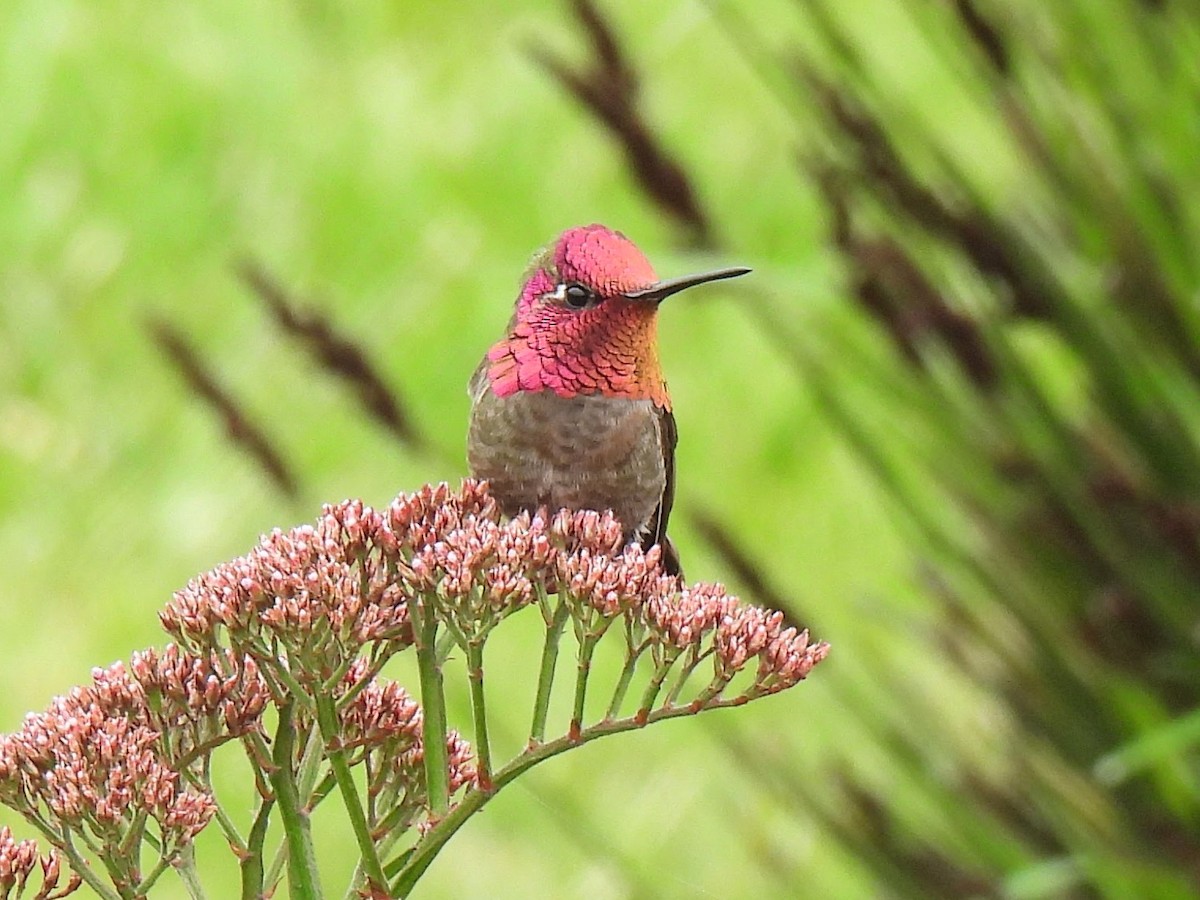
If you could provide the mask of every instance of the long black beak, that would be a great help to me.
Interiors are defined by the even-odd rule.
[[[630,292],[624,295],[628,299],[651,302],[658,302],[673,294],[694,286],[714,281],[742,276],[750,272],[751,268],[743,267],[732,267],[699,274],[690,275],[659,282],[641,290]]]

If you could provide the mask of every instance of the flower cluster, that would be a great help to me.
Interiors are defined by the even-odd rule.
[[[482,635],[506,616],[532,602],[535,596],[534,585],[554,554],[543,517],[524,514],[502,523],[494,507],[483,514],[469,514],[438,530],[422,528],[433,540],[414,552],[409,563],[417,596],[434,598],[462,635]]]
[[[195,750],[218,740],[241,736],[259,727],[262,714],[270,698],[267,686],[254,659],[226,650],[200,655],[184,652],[177,644],[168,644],[164,650],[145,649],[132,654],[128,673],[123,663],[118,662],[106,669],[94,669],[91,690],[101,706],[111,714],[119,711],[146,722],[158,733],[171,735],[170,751],[173,762],[179,763]]]
[[[341,705],[339,738],[341,747],[371,749],[386,747],[392,755],[398,755],[421,741],[422,714],[420,706],[400,684],[369,676],[366,660],[359,658],[343,678],[342,686],[346,700]]]
[[[802,680],[827,651],[826,644],[809,644],[806,633],[782,627],[782,616],[740,603],[717,584],[687,587],[661,572],[659,550],[623,545],[621,524],[608,512],[562,510],[551,516],[522,514],[505,522],[485,483],[468,479],[457,492],[443,483],[399,496],[382,512],[352,500],[326,507],[316,524],[268,534],[251,554],[215,568],[178,592],[161,616],[165,628],[179,640],[200,646],[214,646],[223,627],[234,645],[264,660],[278,661],[281,645],[297,677],[343,671],[367,643],[389,641],[392,653],[413,641],[410,604],[433,607],[460,640],[483,634],[506,616],[534,601],[539,589],[549,594],[561,591],[578,615],[598,614],[604,621],[630,612],[662,643],[683,651],[706,640],[720,670],[729,677],[756,659],[758,693],[776,691]]]
[[[353,500],[325,507],[315,524],[267,534],[253,551],[188,582],[159,615],[176,642],[93,672],[92,683],[54,700],[45,712],[27,716],[20,731],[0,738],[0,801],[24,814],[58,849],[43,859],[43,897],[58,896],[60,853],[75,872],[103,894],[97,872],[76,848],[76,837],[98,858],[120,896],[142,896],[169,865],[188,866],[182,850],[219,812],[207,778],[211,753],[228,740],[242,742],[262,799],[248,841],[221,815],[220,823],[241,861],[263,859],[267,816],[276,808],[291,839],[307,840],[304,822],[313,808],[337,791],[349,808],[363,856],[362,890],[384,892],[389,879],[381,855],[414,825],[421,837],[396,864],[398,884],[417,878],[447,835],[421,842],[435,829],[459,827],[466,816],[450,816],[455,804],[477,810],[496,789],[530,765],[577,742],[672,716],[739,703],[792,686],[804,678],[829,650],[783,622],[782,614],[747,605],[714,584],[685,585],[662,571],[660,549],[624,544],[622,525],[607,511],[542,511],[505,519],[484,483],[468,480],[456,491],[443,484],[400,496],[380,511]],[[542,612],[546,636],[526,757],[503,767],[492,764],[482,645],[490,632],[508,616],[533,604]],[[625,662],[604,719],[594,728],[585,724],[591,656],[613,622],[624,622]],[[579,643],[573,711],[566,736],[544,741],[559,642],[567,632]],[[455,643],[465,651],[476,748],[447,725],[441,666]],[[0,830],[0,892],[24,886],[38,858],[35,847]],[[380,674],[393,654],[415,646],[422,687],[421,703]],[[243,895],[268,895],[276,886],[260,864],[244,865]],[[618,719],[622,704],[639,671],[647,681],[635,716]],[[159,853],[150,873],[140,870],[144,844]],[[362,803],[350,768],[363,767],[367,799]],[[749,683],[733,697],[730,685],[740,672]],[[712,670],[706,683],[691,682],[704,663]],[[288,846],[304,866],[312,854]],[[262,720],[270,709],[274,732],[269,736]]]
[[[44,855],[40,855],[35,840],[15,841],[9,828],[0,826],[0,898],[23,897],[34,868],[41,866],[41,887],[32,900],[56,900],[72,893],[81,885],[82,879],[73,873],[60,889],[59,884],[62,879],[62,865],[60,853],[53,849]]]
[[[642,608],[642,615],[650,626],[657,631],[670,646],[682,650],[695,645],[709,635],[725,618],[734,614],[741,604],[727,593],[722,585],[701,584],[691,588],[682,588],[677,591],[661,591],[648,598]]]
[[[418,779],[423,758],[423,714],[420,705],[400,685],[377,676],[368,678],[366,660],[359,659],[348,671],[342,682],[348,700],[341,706],[339,742],[343,747],[377,752],[391,773],[389,777],[409,780],[406,788],[410,794],[424,790]],[[453,730],[447,736],[451,793],[474,783],[476,776],[474,759],[469,743]]]
[[[565,539],[576,538],[556,559],[555,576],[564,596],[579,612],[592,611],[606,620],[674,593],[679,587],[678,579],[663,574],[659,566],[661,553],[657,546],[645,551],[635,543],[621,549],[622,527],[610,512],[583,511],[572,515],[560,513],[554,524],[554,531]]]
[[[321,680],[326,673],[351,662],[367,644],[387,644],[393,652],[412,643],[406,595],[382,549],[391,547],[381,514],[355,500],[335,505],[326,505],[316,524],[267,534],[250,554],[224,564],[196,578],[176,594],[159,616],[163,627],[186,647],[217,648],[223,639],[262,661],[278,661],[281,648],[287,652],[292,675],[303,680]]]
[[[216,811],[214,797],[197,777],[201,757],[223,742],[257,728],[267,693],[251,662],[227,654],[195,659],[170,646],[164,652],[146,651],[136,655],[130,672],[122,663],[93,671],[93,683],[54,699],[45,712],[27,715],[19,731],[0,737],[0,800],[44,828],[59,847],[69,848],[71,835],[82,835],[90,845],[107,847],[122,858],[113,864],[125,886],[132,888],[141,882],[140,845],[147,820],[156,822],[160,857],[168,863],[206,826]]]
[[[426,809],[427,801],[423,769],[424,755],[423,712],[418,702],[400,685],[370,673],[366,660],[359,658],[339,683],[339,726],[337,747],[353,753],[351,764],[365,764],[368,791],[372,799],[368,812],[368,820],[373,833],[384,833],[412,823]],[[452,729],[446,736],[449,794],[453,795],[477,782],[475,758],[469,743]],[[427,818],[421,827],[429,827]]]
[[[635,544],[621,548],[622,527],[608,512],[583,511],[573,514],[563,511],[555,517],[551,533],[565,549],[556,558],[555,577],[567,600],[609,619],[623,613],[633,613],[660,644],[675,651],[691,651],[695,657],[710,651],[715,658],[719,681],[727,682],[753,659],[758,663],[752,694],[774,693],[801,681],[829,651],[826,643],[810,643],[807,632],[783,626],[783,614],[747,604],[728,594],[722,585],[702,583],[689,587],[662,573],[658,546],[645,551]]]

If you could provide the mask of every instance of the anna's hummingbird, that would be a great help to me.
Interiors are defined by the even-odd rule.
[[[741,266],[660,282],[644,254],[622,234],[597,224],[569,229],[532,259],[504,337],[487,352],[470,381],[471,410],[467,448],[472,475],[487,480],[504,513],[541,508],[611,509],[624,528],[626,540],[661,545],[665,570],[679,574],[679,559],[665,533],[674,495],[676,428],[657,350],[657,309],[662,299],[689,287],[750,272]]]

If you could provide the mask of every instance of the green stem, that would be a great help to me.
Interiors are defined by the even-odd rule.
[[[339,709],[349,706],[362,690],[366,688],[379,674],[390,657],[388,654],[378,653],[373,653],[369,666],[363,677],[356,682],[350,689],[342,693],[338,698],[337,705]],[[336,683],[331,686],[331,689],[337,688]]]
[[[708,708],[714,700],[719,700],[720,695],[729,684],[730,678],[716,675],[707,687],[700,692],[690,705],[692,707],[699,707]],[[751,698],[744,695],[727,702],[731,705],[743,703]]]
[[[418,806],[405,800],[395,806],[380,820],[378,830],[386,835],[380,841],[380,857],[385,857],[403,837],[410,828],[420,810]],[[393,861],[385,865],[385,872],[389,871]]]
[[[71,841],[70,832],[65,829],[60,837],[51,830],[45,830],[46,835],[67,857],[72,869],[76,873],[104,900],[121,900],[120,894],[112,887],[106,884],[82,856]]]
[[[477,768],[480,788],[485,791],[490,789],[492,762],[490,740],[488,730],[484,689],[483,656],[483,638],[477,637],[469,641],[466,648],[468,668],[469,685],[475,729],[475,750],[477,757]]]
[[[473,814],[477,812],[502,788],[535,765],[581,744],[603,736],[639,729],[645,724],[696,713],[690,706],[654,710],[643,720],[638,716],[602,721],[581,730],[577,739],[568,734],[549,742],[533,745],[494,775],[494,792],[487,792],[471,789],[454,808],[430,830],[416,846],[391,886],[391,895],[398,898],[408,897],[416,883],[451,837]],[[738,700],[718,700],[705,708],[712,709],[741,704]]]
[[[264,874],[263,851],[271,811],[275,802],[273,798],[261,798],[249,834],[245,852],[240,861],[242,887],[240,900],[260,900],[264,895]]]
[[[246,844],[234,822],[218,801],[216,808],[215,816],[224,834],[226,840],[239,855],[246,851]],[[205,786],[212,795],[211,783],[209,781]]]
[[[194,850],[194,846],[190,844],[181,851],[174,865],[184,885],[189,897],[193,900],[205,900],[206,896],[196,868]],[[139,892],[148,892],[157,875],[153,873],[147,877],[139,887]]]
[[[455,647],[461,648],[465,651],[469,639],[451,615],[447,615],[440,623],[445,632],[439,640],[438,657],[439,662],[444,662],[448,657],[451,649]]]
[[[307,794],[308,798],[307,805],[310,810],[316,809],[326,798],[330,794],[337,783],[336,778],[332,773],[327,773],[316,786]]]
[[[290,900],[319,900],[322,895],[313,847],[309,815],[301,804],[293,771],[292,760],[294,750],[295,730],[292,715],[295,704],[295,698],[289,698],[279,709],[279,720],[273,748],[273,768],[269,775],[279,809],[286,840]]]
[[[670,706],[675,704],[684,686],[700,663],[714,652],[711,647],[700,654],[696,652],[694,647],[690,654],[692,658],[686,663],[669,691],[665,700],[665,705]]]
[[[667,651],[667,655],[662,663],[658,665],[652,678],[643,695],[641,703],[636,717],[649,722],[650,711],[653,706],[662,687],[663,683],[677,658],[678,651],[672,648]]]
[[[282,684],[284,696],[295,702],[299,702],[311,710],[314,704],[311,695],[311,689],[297,680],[288,667],[282,660],[277,660],[271,665],[262,667],[260,671],[270,671]]]
[[[326,753],[343,799],[360,852],[363,869],[372,888],[385,889],[387,882],[370,833],[361,799],[346,759],[345,749],[341,749],[337,715],[333,699],[327,694],[323,693],[316,698],[319,727],[326,746]]]
[[[347,654],[345,659],[328,676],[324,677],[321,689],[327,692],[336,693],[343,679],[358,658],[353,654]],[[364,687],[369,678],[369,676],[356,682],[347,693],[356,693]]]
[[[318,725],[317,729],[307,728],[308,733],[305,740],[305,749],[300,759],[296,779],[298,793],[304,806],[311,812],[317,806],[313,801],[313,795],[319,779],[324,758],[324,747],[323,736]]]
[[[447,628],[447,630],[438,637],[436,652],[436,660],[440,664],[447,660],[452,650],[459,645],[454,633],[451,629]]]
[[[288,852],[286,844],[281,843],[277,848],[270,867],[267,871],[264,881],[264,897],[273,897],[275,891],[283,876],[283,871],[286,865]]]
[[[136,900],[133,891],[133,880],[130,876],[127,860],[122,859],[117,845],[109,841],[105,841],[102,845],[97,845],[90,839],[86,833],[81,831],[80,835],[100,860],[108,874],[109,878],[118,894],[127,900]]]
[[[580,735],[583,719],[587,685],[593,653],[598,642],[598,637],[585,631],[580,646],[575,688],[573,711],[568,733],[576,736]]]
[[[535,592],[537,601],[537,605],[546,627],[550,627],[553,618],[553,614],[550,607],[549,596],[543,585],[539,583],[535,585]]]
[[[136,847],[145,839],[154,840],[152,835],[148,835],[145,826],[149,816],[149,811],[143,810],[136,814],[128,827],[125,838],[118,844],[117,855],[122,858],[128,858]],[[160,845],[155,849],[163,850]]]
[[[272,790],[269,783],[269,772],[274,767],[271,750],[263,734],[257,730],[244,736],[240,742],[251,768],[255,781],[256,789],[260,797],[264,798],[273,796]]]
[[[133,887],[133,894],[138,897],[144,897],[158,879],[171,863],[167,856],[160,855],[152,870]],[[190,866],[190,879],[189,875],[189,868],[181,864],[176,867],[190,892],[190,883],[194,882],[199,888],[199,882],[193,860]],[[203,896],[202,888],[199,896]]]
[[[437,656],[437,639],[438,621],[425,597],[411,606],[417,613],[415,623],[420,686],[423,711],[423,745],[427,795],[432,816],[435,820],[445,815],[449,808],[449,782],[446,744],[447,738],[447,726],[441,667]]]
[[[364,882],[365,871],[360,858],[353,871],[347,888],[343,896],[343,900],[362,900],[364,894],[361,889]]]
[[[605,716],[606,719],[612,719],[617,717],[630,685],[638,663],[647,645],[643,644],[640,648],[630,648],[620,675],[611,701]]]
[[[529,743],[533,746],[543,743],[560,641],[569,612],[565,602],[560,598],[557,606],[548,624],[543,650]]]

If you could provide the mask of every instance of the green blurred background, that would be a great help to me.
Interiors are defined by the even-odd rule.
[[[754,705],[596,743],[542,766],[501,795],[444,850],[418,891],[426,897],[1190,897],[1200,892],[1197,611],[1200,594],[1200,211],[1200,6],[1194,2],[733,2],[604,0],[597,11],[561,2],[402,4],[277,0],[145,3],[11,0],[0,7],[0,516],[3,565],[0,729],[130,650],[164,642],[154,613],[191,575],[247,550],[262,531],[311,519],[321,503],[349,496],[382,505],[400,490],[464,475],[465,380],[504,324],[527,258],[562,228],[599,220],[632,236],[667,277],[708,265],[750,264],[753,277],[666,304],[660,333],[681,435],[675,536],[692,578],[725,581],[756,603],[777,597],[835,651],[806,686]],[[417,450],[364,411],[353,390],[283,330],[234,268],[247,258],[364,352],[428,442]],[[289,468],[291,492],[237,445],[152,336],[151,321],[178,333]],[[317,842],[335,874],[351,838],[334,813],[321,810]],[[211,897],[233,896],[235,868],[207,833]],[[511,677],[512,736],[525,726],[533,682]],[[536,654],[534,636],[516,628],[499,661]],[[184,896],[169,879],[155,896]]]

